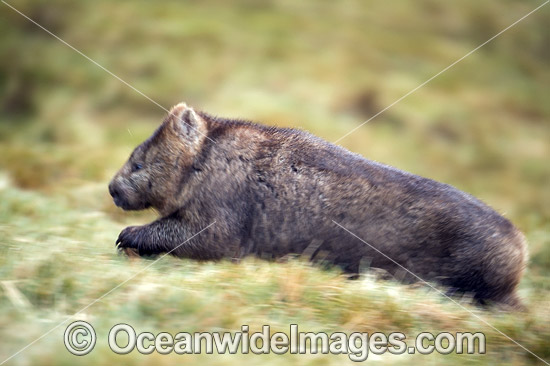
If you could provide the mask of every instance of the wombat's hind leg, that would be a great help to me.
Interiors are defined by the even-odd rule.
[[[527,311],[527,309],[518,296],[516,292],[512,292],[501,297],[494,299],[492,303],[497,307],[505,311]]]

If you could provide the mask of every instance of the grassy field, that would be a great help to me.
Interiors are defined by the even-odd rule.
[[[113,206],[106,184],[135,146],[153,132],[169,107],[181,101],[220,116],[245,118],[273,125],[302,128],[333,142],[539,5],[537,1],[470,0],[452,3],[427,0],[317,2],[272,1],[200,2],[15,1],[7,2],[160,104],[154,104],[2,3],[0,8],[0,363],[66,319],[65,323],[8,361],[8,365],[189,364],[233,365],[242,363],[334,365],[350,362],[346,355],[140,355],[135,351],[125,356],[117,356],[106,346],[109,328],[123,321],[144,332],[235,331],[245,323],[255,330],[268,323],[273,331],[288,331],[289,324],[297,323],[304,332],[403,332],[411,339],[420,332],[483,332],[487,338],[487,355],[371,355],[366,362],[388,364],[544,364],[510,338],[550,363],[550,106],[550,63],[549,6],[547,5],[338,143],[368,158],[453,185],[482,199],[516,224],[529,239],[530,264],[518,291],[529,309],[523,313],[506,313],[473,307],[467,298],[455,299],[461,307],[427,287],[401,285],[396,282],[377,280],[370,272],[352,282],[336,270],[321,269],[297,260],[277,264],[250,258],[242,262],[200,263],[166,257],[157,262],[118,256],[113,243],[124,226],[144,223],[155,217],[155,212],[126,213]],[[94,325],[99,341],[89,356],[74,357],[63,346],[63,332],[70,316],[132,276],[136,276],[75,316]]]

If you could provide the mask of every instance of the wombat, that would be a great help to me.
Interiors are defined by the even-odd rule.
[[[162,217],[148,225],[128,227],[121,232],[117,241],[119,248],[133,250],[144,256],[165,253],[198,260],[237,259],[251,254],[272,260],[291,254],[302,254],[313,260],[340,266],[346,272],[357,273],[365,266],[382,269],[408,282],[415,280],[436,281],[454,291],[471,294],[481,303],[495,303],[513,307],[521,307],[516,290],[526,264],[527,252],[524,236],[506,219],[477,199],[451,186],[371,161],[301,130],[265,126],[246,121],[222,119],[193,109],[182,102],[174,107],[152,136],[136,148],[108,186],[116,205],[126,210],[156,209]]]

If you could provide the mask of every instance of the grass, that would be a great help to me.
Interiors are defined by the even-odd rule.
[[[258,331],[264,323],[285,332],[293,322],[303,330],[334,332],[405,332],[410,340],[420,332],[484,332],[487,337],[487,355],[370,355],[370,362],[418,364],[543,364],[477,317],[482,318],[548,362],[550,330],[550,231],[550,165],[550,106],[546,101],[550,76],[548,69],[548,10],[542,9],[339,143],[366,157],[454,185],[482,199],[514,222],[528,237],[531,260],[519,291],[529,310],[524,313],[502,313],[473,307],[467,298],[457,299],[464,309],[426,287],[413,287],[376,279],[369,273],[352,282],[336,270],[318,268],[297,260],[275,263],[249,258],[240,263],[205,263],[165,258],[149,267],[152,261],[127,259],[116,254],[113,241],[125,226],[148,222],[156,215],[152,212],[127,214],[113,206],[105,185],[137,144],[147,137],[163,119],[163,111],[2,4],[0,56],[0,362],[128,278],[135,277],[78,315],[95,326],[99,341],[91,355],[77,358],[66,351],[61,340],[65,324],[9,361],[12,365],[85,364],[234,364],[257,361],[268,364],[339,364],[351,361],[344,355],[169,355],[114,355],[105,344],[110,327],[124,321],[139,330],[158,332],[238,330],[243,323]],[[167,108],[181,100],[215,114],[257,120],[267,124],[298,127],[334,141],[537,6],[537,2],[466,1],[449,5],[433,1],[365,2],[349,1],[339,2],[218,2],[149,4],[126,2],[18,2],[13,5]]]

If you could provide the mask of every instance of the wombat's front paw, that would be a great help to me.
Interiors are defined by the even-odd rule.
[[[153,256],[158,253],[152,252],[146,240],[146,228],[142,226],[131,226],[126,228],[120,233],[118,238],[116,242],[117,248],[120,252],[122,252],[131,257],[140,256]]]
[[[120,233],[116,242],[117,248],[119,251],[127,253],[129,249],[134,252],[139,252],[140,246],[140,236],[139,232],[140,226],[131,226],[126,228]]]

